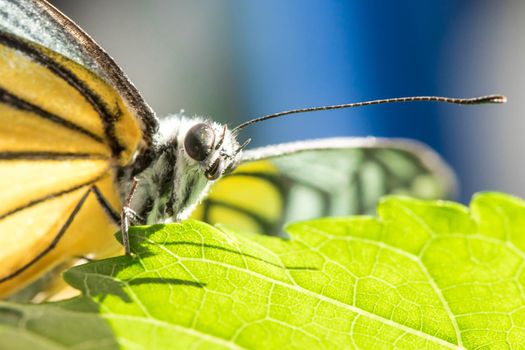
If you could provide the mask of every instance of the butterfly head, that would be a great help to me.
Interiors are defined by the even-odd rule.
[[[148,223],[160,222],[166,219],[179,221],[188,217],[196,206],[207,192],[212,182],[235,169],[241,160],[243,148],[248,144],[240,145],[237,141],[235,135],[224,125],[198,117],[189,118],[182,115],[173,115],[162,120],[159,131],[156,137],[157,146],[149,157],[149,162],[138,171],[128,174],[124,181],[127,185],[132,177],[138,177],[139,185],[131,203],[132,209]],[[123,188],[123,194],[129,193],[130,188]]]
[[[240,161],[241,152],[247,144],[239,145],[234,134],[226,127],[214,122],[203,121],[197,123],[190,127],[185,134],[183,143],[185,154],[194,161],[199,163],[206,178],[211,181],[215,180],[224,174],[230,172],[236,168]]]

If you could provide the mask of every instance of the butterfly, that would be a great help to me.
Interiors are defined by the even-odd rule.
[[[33,282],[54,268],[80,256],[99,258],[122,253],[122,247],[113,237],[114,232],[122,227],[124,248],[128,254],[127,229],[132,222],[148,224],[183,220],[192,217],[212,223],[223,223],[238,229],[279,235],[285,222],[321,216],[371,212],[380,196],[389,193],[405,193],[420,197],[441,198],[451,196],[455,185],[453,173],[436,154],[425,146],[411,141],[368,138],[340,138],[284,144],[245,151],[247,144],[238,142],[238,135],[246,126],[283,115],[325,109],[343,108],[384,102],[379,101],[287,111],[255,119],[232,128],[204,118],[175,115],[159,119],[112,58],[72,21],[44,0],[0,0],[0,297],[6,297]],[[385,102],[423,101],[427,100],[467,104],[503,102],[502,95],[465,100],[436,97],[397,98]]]

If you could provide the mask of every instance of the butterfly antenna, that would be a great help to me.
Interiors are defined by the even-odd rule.
[[[353,103],[334,105],[315,107],[297,109],[280,112],[256,118],[245,122],[235,127],[232,131],[233,134],[237,134],[242,129],[250,125],[266,120],[292,114],[329,110],[341,109],[359,107],[382,104],[412,102],[419,102],[423,101],[428,102],[438,102],[463,105],[496,104],[505,103],[508,99],[502,95],[488,95],[474,98],[457,98],[434,96],[422,96],[404,97],[384,99],[366,101]]]

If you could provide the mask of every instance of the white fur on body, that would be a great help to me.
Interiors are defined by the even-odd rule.
[[[213,182],[205,176],[205,172],[218,157],[222,157],[226,168],[231,164],[237,163],[241,155],[239,151],[234,158],[227,157],[234,155],[239,146],[233,135],[227,129],[221,147],[217,150],[213,149],[209,156],[203,161],[197,161],[188,156],[184,146],[184,140],[189,129],[199,123],[205,123],[212,127],[215,134],[214,147],[224,132],[224,125],[198,117],[190,118],[179,115],[173,115],[161,120],[159,130],[154,139],[156,149],[154,158],[148,166],[136,176],[139,182],[136,191],[131,200],[131,209],[144,219],[144,223],[151,224],[185,220],[205,196]],[[124,199],[129,194],[131,179],[126,175],[121,182],[121,194]],[[173,196],[173,202],[170,211],[167,207],[171,196]],[[171,210],[174,215],[167,215]]]

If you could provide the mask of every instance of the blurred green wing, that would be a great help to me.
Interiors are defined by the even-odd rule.
[[[283,225],[288,222],[326,216],[337,216],[372,213],[380,197],[389,194],[404,194],[420,198],[451,198],[455,195],[456,183],[453,172],[436,153],[421,143],[407,140],[367,138],[334,138],[277,145],[246,151],[242,163],[232,174],[225,176],[214,184],[207,198],[194,213],[192,217],[214,224],[224,224],[239,230],[279,235]]]

